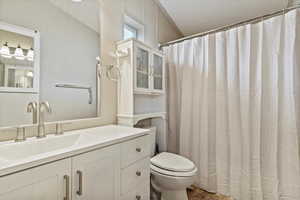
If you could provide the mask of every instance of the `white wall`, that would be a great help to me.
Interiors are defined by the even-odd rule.
[[[101,30],[102,42],[101,40],[102,57],[106,63],[112,63],[115,61],[109,56],[109,52],[114,51],[116,41],[122,40],[122,30],[124,14],[128,15],[145,26],[145,35],[144,39],[147,44],[157,49],[160,42],[161,43],[175,39],[176,39],[182,36],[174,26],[167,19],[167,18],[157,4],[152,0],[100,0],[101,4]],[[141,105],[147,105],[145,106],[137,106],[138,108],[137,113],[165,111],[165,96],[153,97],[140,96],[135,100]],[[112,109],[114,117],[116,114],[116,84],[109,82],[107,88],[104,88],[104,93],[108,94],[107,90],[114,92],[104,98],[110,98],[113,106]]]
[[[109,56],[109,52],[114,51],[115,47],[115,42],[122,39],[122,30],[123,14],[126,13],[140,22],[145,25],[145,42],[154,47],[157,47],[159,42],[160,43],[178,38],[182,36],[171,23],[167,22],[167,18],[162,14],[162,12],[153,0],[99,0],[101,4],[101,23],[100,27],[101,45],[101,56],[105,63],[111,63],[115,61]],[[65,128],[67,129],[73,129],[116,123],[117,101],[117,84],[104,78],[101,81],[101,115],[98,119],[90,120],[86,120],[75,122]],[[10,139],[12,135],[11,132],[7,131],[0,136],[0,140]],[[161,98],[160,102],[164,104],[165,98]]]
[[[82,90],[59,88],[55,87],[55,83],[74,84],[92,87],[93,95],[93,99],[96,100],[97,93],[96,72],[96,58],[100,52],[100,38],[98,33],[78,20],[57,7],[48,0],[44,1],[36,0],[0,0],[0,19],[8,23],[39,31],[41,36],[40,88],[40,101],[49,101],[53,111],[50,115],[46,115],[46,121],[55,121],[97,117],[97,104],[95,100],[92,105],[88,103],[89,97],[87,90]],[[19,107],[10,106],[14,113],[18,113]],[[25,104],[29,103],[27,98]],[[20,125],[24,121],[19,121]],[[16,117],[11,114],[10,117]],[[24,114],[20,112],[20,115]]]

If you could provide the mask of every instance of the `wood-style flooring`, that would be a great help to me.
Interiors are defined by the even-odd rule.
[[[189,200],[233,200],[233,198],[227,197],[220,195],[209,193],[196,187],[193,187],[186,192],[188,192]]]

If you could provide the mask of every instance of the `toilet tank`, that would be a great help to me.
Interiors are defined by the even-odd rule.
[[[147,129],[151,130],[150,131],[149,135],[150,135],[151,151],[151,157],[153,157],[155,155],[156,151],[156,127],[148,127]]]

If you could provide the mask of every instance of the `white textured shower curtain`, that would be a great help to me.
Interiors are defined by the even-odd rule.
[[[298,27],[300,24],[299,11],[294,10],[284,15],[275,17],[255,24],[251,24],[203,37],[189,40],[163,48],[167,57],[167,63],[169,74],[168,80],[169,94],[169,150],[188,157],[194,161],[199,171],[195,182],[201,187],[209,191],[229,195],[239,200],[300,200],[299,134],[299,97],[300,63],[298,62],[300,54],[300,32]]]

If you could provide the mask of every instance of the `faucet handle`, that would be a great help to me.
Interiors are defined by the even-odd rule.
[[[40,112],[44,112],[45,108],[48,113],[52,113],[52,110],[50,105],[48,101],[43,101],[45,102],[41,102],[39,106],[39,108]]]
[[[33,101],[33,102],[28,103],[27,107],[27,111],[28,113],[31,112],[35,111],[37,108],[37,102]]]
[[[21,126],[16,128],[17,130],[17,135],[15,141],[16,142],[21,142],[26,140],[26,134],[25,133],[26,131],[24,125],[23,127]]]
[[[71,124],[70,122],[59,122],[57,123],[56,124],[56,130],[55,135],[63,135],[64,133],[64,125]]]

